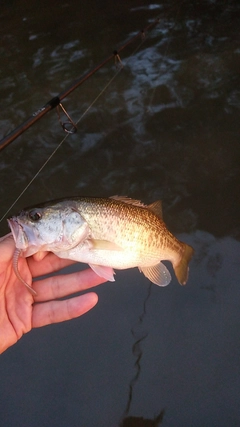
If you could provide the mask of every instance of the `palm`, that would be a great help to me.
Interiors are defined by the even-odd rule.
[[[93,292],[63,301],[55,301],[58,299],[73,293],[90,288],[104,282],[105,280],[96,275],[91,269],[67,275],[60,275],[39,280],[33,283],[34,288],[38,295],[33,297],[22,283],[17,278],[13,270],[12,263],[12,258],[15,246],[11,234],[1,239],[0,244],[0,252],[1,256],[0,265],[0,353],[1,353],[16,342],[23,334],[30,331],[32,327],[38,327],[53,323],[59,322],[80,316],[92,308],[97,302],[97,295]],[[40,262],[32,257],[19,259],[18,267],[21,275],[30,285],[32,281],[32,277],[38,277],[58,270],[70,264],[71,261],[63,260],[50,253],[43,258]]]

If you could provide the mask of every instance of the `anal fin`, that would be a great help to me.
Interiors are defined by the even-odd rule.
[[[142,271],[145,276],[153,283],[157,285],[162,287],[166,286],[170,283],[171,279],[171,275],[167,268],[163,263],[160,262],[154,266],[150,267],[139,267],[140,271]]]

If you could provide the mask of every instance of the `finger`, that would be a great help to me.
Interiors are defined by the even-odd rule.
[[[96,305],[98,301],[98,296],[94,293],[90,293],[73,298],[63,301],[52,301],[41,304],[37,304],[33,307],[32,320],[32,326],[35,328],[44,326],[49,324],[61,322],[72,319],[78,317],[82,315],[88,311]]]
[[[42,253],[47,255],[40,261],[41,260],[36,260],[37,256],[35,257],[32,256],[28,258],[27,259],[28,264],[33,277],[36,277],[48,274],[59,270],[74,263],[74,261],[70,260],[62,259],[58,257],[54,254],[49,252],[47,254],[44,252],[40,252],[40,258]]]
[[[13,239],[13,237],[11,232],[9,233],[8,234],[1,237],[0,238],[0,242],[7,240],[9,240],[9,237],[12,241]]]
[[[106,280],[97,275],[91,268],[78,272],[70,274],[60,275],[40,280],[34,282],[34,289],[37,293],[37,296],[33,299],[37,302],[52,300],[64,297],[71,294],[82,291],[106,282]]]

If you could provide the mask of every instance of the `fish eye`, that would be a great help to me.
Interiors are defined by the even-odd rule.
[[[30,220],[34,221],[35,222],[41,219],[42,216],[40,212],[36,210],[31,210],[33,211],[30,211],[28,215],[29,215]]]

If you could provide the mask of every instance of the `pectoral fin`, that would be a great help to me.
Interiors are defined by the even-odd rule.
[[[90,247],[90,249],[101,250],[118,251],[122,251],[123,249],[119,246],[113,242],[105,240],[91,239],[88,240]]]
[[[89,265],[94,272],[99,276],[107,280],[107,281],[111,281],[111,282],[115,281],[114,276],[114,270],[110,267],[98,265],[93,264],[89,264]]]
[[[159,262],[157,265],[150,267],[139,267],[139,270],[142,271],[145,276],[153,283],[163,287],[168,285],[170,283],[171,279],[171,275],[167,268],[163,263]]]

